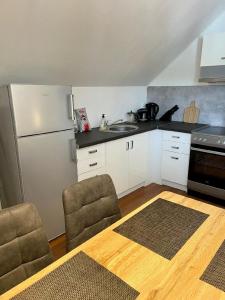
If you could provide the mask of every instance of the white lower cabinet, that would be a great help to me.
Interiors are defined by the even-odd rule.
[[[106,143],[106,172],[111,176],[115,186],[117,194],[123,193],[130,189],[143,183],[144,184],[146,179],[147,163],[147,145],[148,133],[141,133],[143,134],[134,135],[130,137],[120,139],[110,142]]]
[[[115,186],[117,194],[119,194],[123,192],[128,189],[129,186],[128,181],[128,167],[129,159],[128,161],[129,142],[126,138],[122,138],[114,141],[108,142],[106,144],[106,171],[111,177]]]
[[[163,151],[162,158],[162,164],[161,171],[162,179],[179,184],[185,186],[187,185],[188,170],[189,162],[189,157],[188,155],[176,153],[168,151]]]
[[[80,181],[98,175],[104,174],[106,173],[105,168],[105,143],[97,145],[96,145],[79,149],[77,151],[77,163],[78,177],[78,181]]]
[[[129,156],[128,170],[129,188],[130,188],[134,187],[146,181],[147,171],[147,162],[148,140],[148,133],[144,133],[133,136],[132,136],[128,139],[129,141],[129,149],[128,154],[129,152],[128,158]]]
[[[162,183],[176,187],[180,187],[182,189],[186,190],[188,177],[188,173],[190,152],[190,145],[191,135],[186,133],[179,133],[173,132],[167,131],[169,132],[163,132],[162,152],[161,169],[161,173]]]
[[[143,185],[152,183],[165,184],[186,190],[187,183],[190,151],[190,134],[168,131],[158,130],[138,134],[82,149],[78,149],[77,157],[78,159],[78,181],[91,177],[107,173],[111,176],[115,186],[117,194],[121,196],[134,189]]]

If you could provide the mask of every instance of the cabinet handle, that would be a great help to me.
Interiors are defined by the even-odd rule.
[[[172,138],[180,139],[179,138],[181,137],[179,136],[172,136]]]
[[[132,139],[131,144],[131,149],[133,149],[134,143]]]
[[[179,147],[171,146],[172,149],[179,149]]]
[[[126,151],[130,150],[129,149],[129,142],[126,142]]]
[[[221,57],[221,60],[225,60],[225,57]]]
[[[88,165],[91,167],[98,165],[97,164],[97,162],[93,163]]]
[[[177,157],[171,156],[171,159],[178,160],[180,159]]]
[[[97,153],[97,149],[93,150],[91,150],[87,153],[92,154]]]

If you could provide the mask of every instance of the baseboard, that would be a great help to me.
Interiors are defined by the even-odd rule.
[[[162,180],[162,185],[166,185],[180,190],[187,192],[187,186],[182,185],[172,182],[166,180]]]
[[[147,185],[145,184],[147,183],[143,182],[137,185],[138,186],[132,187],[132,188],[125,191],[121,193],[120,193],[117,195],[119,199],[131,193],[140,188]]]

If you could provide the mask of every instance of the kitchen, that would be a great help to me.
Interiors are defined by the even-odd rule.
[[[14,154],[18,152],[19,167],[17,180],[21,185],[21,202],[33,202],[37,208],[52,246],[62,242],[59,247],[64,247],[65,229],[62,201],[62,191],[69,185],[98,175],[107,174],[111,176],[119,201],[133,206],[133,210],[145,202],[142,198],[137,206],[135,197],[146,194],[146,201],[154,197],[151,191],[155,185],[158,190],[170,190],[182,195],[201,193],[200,200],[209,197],[209,206],[193,205],[208,214],[212,211],[223,217],[224,183],[223,152],[224,132],[221,128],[225,127],[224,111],[225,107],[224,97],[225,93],[223,71],[225,15],[221,13],[222,4],[218,4],[218,12],[214,11],[206,26],[197,28],[194,37],[188,37],[190,42],[183,41],[182,49],[177,46],[159,66],[165,65],[160,72],[155,70],[147,74],[144,66],[140,75],[131,63],[130,69],[134,75],[127,76],[126,80],[118,75],[122,68],[127,70],[124,64],[113,66],[114,61],[110,64],[111,74],[103,65],[97,68],[95,64],[93,69],[98,69],[99,74],[86,75],[86,68],[81,67],[82,73],[80,79],[71,81],[70,72],[64,74],[64,79],[56,72],[52,72],[50,67],[42,76],[38,67],[34,73],[26,69],[22,77],[9,63],[15,75],[3,74],[2,85],[7,85],[7,100],[9,104],[8,119],[6,117],[6,110],[1,110],[1,136],[5,136],[7,120],[11,119],[15,131],[12,134],[16,142]],[[134,131],[120,132],[110,132],[110,126],[121,126],[121,120],[130,121],[128,113],[145,109],[147,103],[156,103],[159,109],[154,118],[145,122],[148,110],[142,120],[133,120]],[[75,139],[72,133],[75,110],[85,107],[91,130],[87,132],[76,132]],[[133,279],[129,280],[124,274],[121,278],[140,293],[140,299],[153,291],[147,291]],[[185,109],[189,108],[194,100],[196,106],[194,123],[183,123]],[[49,132],[55,132],[55,137],[59,131],[70,141],[69,148],[64,149],[59,145],[65,145],[65,141],[58,139],[58,144],[51,143]],[[109,266],[98,253],[87,248],[87,252],[101,264],[120,277],[119,273]],[[57,100],[51,100],[51,92],[58,87],[57,94],[65,98],[65,105],[57,108]],[[223,289],[210,285],[206,291],[223,298]],[[177,104],[179,108],[169,119],[158,121],[162,116]],[[3,208],[17,203],[7,204],[6,193],[2,179],[1,200]],[[205,267],[209,264],[220,245],[224,235],[219,236],[216,231],[217,240],[215,248]],[[211,54],[212,45],[220,52],[212,54],[220,57],[219,65],[214,62]],[[105,131],[99,131],[103,113],[108,125]],[[42,104],[35,102],[34,96],[41,92]],[[12,182],[15,171],[8,182],[9,190],[13,190]],[[71,163],[66,167],[65,149]],[[56,121],[61,119],[63,126],[55,127]],[[62,118],[68,118],[68,106],[70,120],[67,125]],[[29,93],[29,88],[34,88],[36,84],[37,90]],[[1,101],[1,107],[7,108],[6,102]],[[81,248],[75,248],[74,254],[85,248]],[[66,85],[68,90],[59,92]],[[49,96],[48,106],[44,101]],[[212,68],[217,64],[219,71]],[[10,85],[12,81],[20,83]],[[2,87],[0,100],[4,92]],[[29,99],[29,105],[23,99]],[[24,64],[31,63],[25,59]],[[152,261],[158,259],[153,255]],[[204,166],[198,163],[203,160]],[[109,10],[100,12],[107,14]],[[37,186],[37,194],[33,193]],[[216,210],[218,203],[221,208]],[[35,125],[39,131],[34,131]],[[37,140],[43,138],[40,144]],[[6,162],[1,161],[1,167]],[[17,197],[11,198],[16,202]],[[61,111],[61,115],[54,115]],[[50,9],[47,5],[47,14]],[[26,123],[31,115],[30,122]],[[183,203],[180,197],[179,204]],[[106,251],[103,245],[102,252]],[[150,65],[154,67],[153,60]],[[38,90],[40,84],[44,85]],[[161,261],[160,266],[165,267]],[[173,44],[179,44],[177,40]],[[65,66],[69,62],[65,60]],[[143,84],[147,77],[147,83]],[[47,205],[48,199],[52,199]],[[142,75],[145,79],[141,80]]]

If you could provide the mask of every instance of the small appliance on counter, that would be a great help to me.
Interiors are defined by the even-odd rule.
[[[140,108],[142,109],[138,109],[137,112],[137,121],[141,122],[145,122],[148,121],[148,110],[145,108]]]
[[[148,120],[153,121],[155,120],[158,113],[159,112],[159,108],[158,104],[150,102],[151,103],[147,103],[146,105],[147,113],[147,118]]]
[[[136,123],[137,121],[137,114],[135,113],[131,110],[131,111],[127,113],[128,117],[128,120],[126,120],[130,123]]]
[[[178,105],[176,105],[173,107],[164,114],[163,114],[159,120],[160,121],[170,121],[171,123],[172,119],[172,115],[179,109]]]

